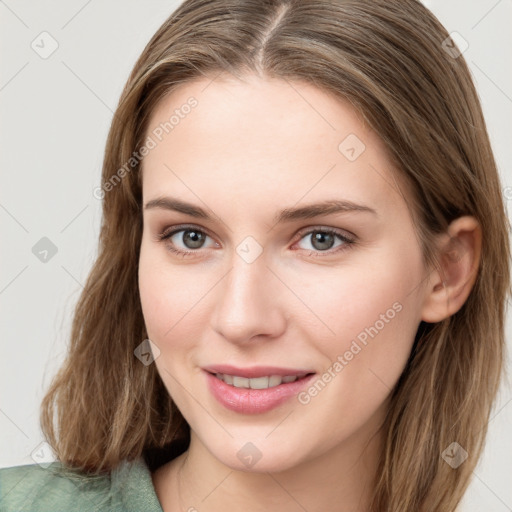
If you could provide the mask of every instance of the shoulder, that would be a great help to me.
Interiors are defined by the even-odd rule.
[[[12,467],[0,469],[0,507],[1,511],[28,510],[40,511],[53,510],[101,510],[102,503],[107,506],[110,486],[110,476],[93,477],[70,471],[60,464],[55,462],[46,467],[36,464]]]
[[[110,473],[97,476],[89,475],[67,468],[58,462],[53,462],[47,468],[36,464],[4,468],[0,469],[0,510],[7,512],[35,511],[40,512],[77,511],[86,512],[146,510],[150,512],[162,512],[152,483],[151,474],[143,459],[139,458],[132,462],[124,461]]]

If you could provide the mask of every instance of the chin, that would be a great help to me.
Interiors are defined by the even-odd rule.
[[[230,445],[225,444],[213,446],[210,451],[218,461],[233,470],[238,471],[254,473],[275,473],[285,471],[293,468],[301,464],[307,457],[305,453],[301,454],[297,451],[305,446],[299,442],[296,446],[286,446],[270,443],[266,440],[241,441],[234,439]]]

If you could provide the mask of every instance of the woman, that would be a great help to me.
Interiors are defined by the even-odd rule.
[[[435,17],[418,1],[217,1],[186,0],[155,34],[136,64],[121,97],[108,138],[101,186],[94,193],[104,201],[100,251],[76,310],[68,358],[42,400],[41,426],[59,461],[44,470],[36,465],[0,470],[5,510],[218,510],[455,511],[479,457],[500,379],[504,345],[504,308],[509,291],[508,227],[496,168],[478,98],[462,55]]]

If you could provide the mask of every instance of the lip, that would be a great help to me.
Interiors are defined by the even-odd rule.
[[[301,375],[312,373],[316,373],[310,369],[290,368],[267,366],[257,366],[244,368],[240,368],[229,365],[212,365],[210,366],[203,367],[203,370],[214,374],[219,373],[238,376],[248,378],[256,378],[265,376],[276,375],[282,376]]]
[[[284,383],[274,387],[265,389],[257,389],[237,388],[227,384],[208,371],[204,370],[208,388],[216,400],[227,409],[242,414],[261,414],[276,408],[285,402],[296,396],[306,386],[316,374],[312,373],[294,382]],[[252,373],[252,377],[248,377],[249,369],[245,369],[245,373],[238,373],[240,369],[233,373],[233,369],[218,372],[250,378],[269,375],[294,375],[310,372],[287,369],[279,369],[289,373],[272,373],[277,369],[273,368],[269,374],[267,366],[263,373],[263,367],[251,368]],[[214,368],[227,368],[226,366],[218,367]]]

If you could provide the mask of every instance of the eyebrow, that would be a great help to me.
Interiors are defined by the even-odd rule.
[[[278,213],[273,220],[274,224],[299,220],[308,219],[329,214],[349,212],[359,212],[370,213],[378,216],[377,211],[370,207],[365,205],[359,204],[346,200],[328,200],[323,202],[311,204],[295,208],[287,208]],[[145,209],[161,209],[175,211],[197,218],[208,220],[212,220],[212,217],[202,208],[172,197],[159,197],[146,202]]]

